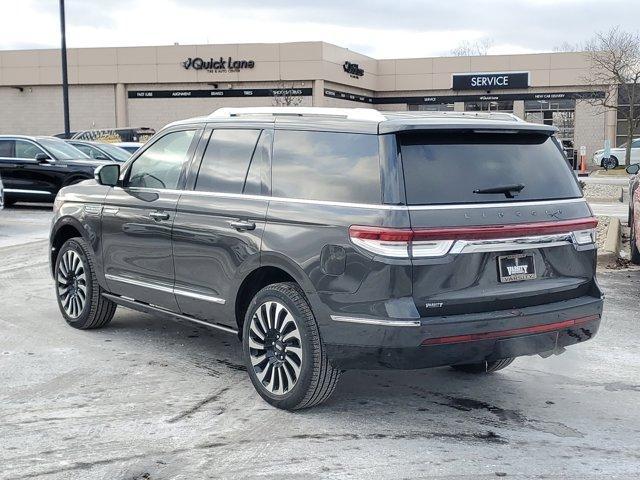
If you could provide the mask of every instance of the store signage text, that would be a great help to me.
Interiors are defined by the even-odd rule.
[[[196,98],[219,97],[227,98],[248,97],[260,97],[301,96],[312,96],[312,88],[291,88],[289,89],[206,89],[182,90],[143,90],[145,91],[132,90],[128,92],[128,98]]]
[[[453,74],[453,90],[465,90],[482,89],[486,90],[497,89],[503,89],[526,88],[529,86],[529,76],[528,72],[518,72],[514,73],[487,73],[465,74]]]
[[[198,57],[192,58],[190,57],[182,63],[182,64],[185,69],[206,70],[212,73],[235,71],[236,72],[242,69],[253,69],[256,63],[252,60],[235,60],[230,57],[225,58],[221,57],[215,60],[213,58],[205,59]]]
[[[359,78],[363,76],[364,76],[364,69],[360,68],[358,64],[352,63],[348,61],[345,61],[343,65],[343,70],[347,73],[353,78]]]

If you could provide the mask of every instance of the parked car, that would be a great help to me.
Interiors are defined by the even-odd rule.
[[[640,163],[636,163],[627,167],[626,172],[635,176],[630,179],[629,196],[629,209],[628,224],[630,228],[630,241],[631,261],[636,264],[640,264]]]
[[[1,211],[4,207],[4,187],[1,176],[0,177],[0,209]]]
[[[211,116],[172,123],[157,134],[125,165],[105,165],[96,170],[96,180],[62,189],[56,199],[51,234],[51,264],[60,312],[70,326],[81,329],[101,328],[110,322],[118,305],[207,325],[240,336],[249,377],[261,397],[278,408],[297,409],[320,404],[332,394],[342,370],[390,368],[410,369],[449,365],[460,371],[479,374],[500,370],[522,355],[561,353],[565,347],[591,339],[598,331],[604,299],[595,278],[597,223],[553,137],[554,128],[487,114],[473,118],[452,112],[409,116],[365,109],[257,108],[217,110]]]
[[[139,150],[144,144],[145,143],[135,142],[117,142],[112,144],[127,151],[131,154],[132,154]]]
[[[52,202],[60,188],[87,179],[93,178],[93,172],[96,166],[106,163],[102,161],[91,159],[74,147],[55,137],[38,136],[0,135],[0,173],[4,182],[5,204],[10,205],[17,201],[40,202]]]
[[[607,168],[615,168],[624,163],[626,151],[626,142],[618,147],[612,148],[610,150],[610,160]],[[631,151],[631,163],[640,162],[640,138],[632,140]],[[597,166],[604,167],[604,150],[600,149],[595,152],[593,156],[593,164]]]
[[[65,140],[71,145],[75,147],[86,155],[93,159],[120,162],[124,162],[131,157],[131,152],[110,143],[90,141],[78,140]]]

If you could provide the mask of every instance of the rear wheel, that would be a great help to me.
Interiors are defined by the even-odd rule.
[[[507,358],[489,362],[486,361],[472,364],[452,365],[453,370],[461,371],[467,373],[479,374],[486,373],[492,373],[496,371],[500,370],[506,367],[511,364],[514,360],[514,358]]]
[[[332,367],[327,358],[319,333],[318,327],[310,306],[298,284],[287,282],[270,285],[259,291],[251,302],[246,315],[243,328],[243,348],[245,361],[251,381],[262,398],[275,407],[288,410],[307,408],[320,404],[330,397],[337,384],[340,372]]]
[[[92,253],[90,247],[83,238],[73,238],[66,241],[61,248],[56,259],[55,270],[56,295],[60,311],[69,325],[79,329],[94,329],[103,327],[111,321],[116,309],[116,304],[110,300],[102,296],[103,291],[97,281]]]

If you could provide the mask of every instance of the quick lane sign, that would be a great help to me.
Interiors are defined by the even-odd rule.
[[[473,90],[480,89],[485,90],[527,88],[529,85],[529,72],[513,72],[511,73],[484,73],[462,74],[453,74],[453,79],[452,90]]]

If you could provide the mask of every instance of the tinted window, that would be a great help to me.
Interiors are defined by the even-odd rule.
[[[437,204],[498,202],[508,200],[504,193],[473,193],[477,190],[522,184],[524,188],[511,201],[541,200],[580,197],[581,193],[565,160],[553,140],[549,136],[529,133],[510,134],[433,132],[427,133],[399,135],[404,170],[407,200],[409,204]]]
[[[97,159],[104,159],[108,157],[106,155],[95,148],[90,146],[79,144],[73,144],[74,147],[78,149],[86,155],[92,158]]]
[[[53,155],[54,159],[64,160],[67,159],[82,159],[88,157],[75,147],[60,139],[52,137],[38,137],[38,142]]]
[[[14,151],[15,141],[13,140],[0,139],[0,157],[10,158],[14,158]]]
[[[201,191],[209,191],[227,193],[241,193],[242,191],[249,164],[261,130],[234,130],[220,129],[212,131],[199,171],[195,189]]]
[[[243,193],[248,194],[258,195],[267,193],[265,188],[268,183],[268,173],[270,153],[273,136],[273,132],[269,130],[264,130],[261,134],[257,145],[254,151],[245,182]]]
[[[43,150],[33,143],[21,140],[16,140],[15,145],[15,154],[16,158],[29,159],[35,159],[36,154],[40,153],[44,153]]]
[[[274,149],[272,165],[272,187],[274,196],[319,200],[379,204],[381,200],[380,172],[378,150],[378,139],[376,135],[340,133],[278,130],[275,134]]]
[[[183,163],[187,160],[187,154],[195,133],[194,129],[169,133],[163,136],[140,155],[132,165],[129,171],[128,185],[132,187],[140,187],[173,189],[177,187]]]

